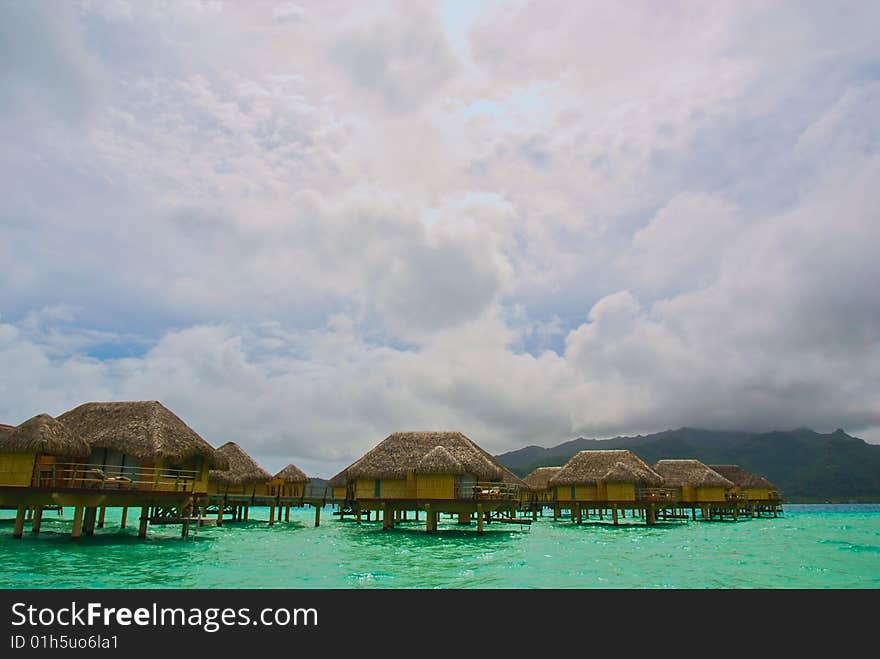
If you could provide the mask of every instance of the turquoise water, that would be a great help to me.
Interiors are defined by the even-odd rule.
[[[136,524],[119,531],[120,510],[108,509],[105,528],[74,543],[69,538],[73,509],[65,509],[63,518],[47,511],[40,535],[31,534],[27,525],[23,540],[12,539],[11,510],[0,513],[0,585],[4,588],[456,588],[774,588],[828,588],[859,589],[880,587],[880,504],[851,505],[786,505],[784,517],[720,522],[665,522],[651,528],[628,518],[618,528],[591,518],[579,527],[566,520],[540,519],[530,527],[492,523],[483,536],[444,517],[438,534],[426,535],[423,522],[407,522],[383,533],[380,523],[339,522],[325,507],[319,528],[313,528],[314,509],[293,509],[290,522],[267,526],[268,509],[252,509],[250,522],[202,528],[185,540],[178,537],[180,527],[151,527],[148,540],[138,540]]]

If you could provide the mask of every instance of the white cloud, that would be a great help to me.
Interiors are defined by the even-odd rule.
[[[2,205],[0,209],[0,373],[0,421],[16,422],[43,410],[57,414],[87,399],[160,398],[215,444],[233,438],[269,461],[299,461],[325,476],[394,430],[416,427],[457,427],[492,450],[677,426],[877,429],[878,277],[878,81],[874,7],[854,6],[847,12],[797,5],[754,6],[557,3],[488,3],[462,47],[463,27],[431,5],[322,3],[78,3],[53,12],[17,5],[9,16],[0,99],[15,110],[0,116]]]

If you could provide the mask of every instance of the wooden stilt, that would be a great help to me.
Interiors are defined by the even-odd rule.
[[[27,509],[25,506],[19,506],[17,510],[14,527],[13,538],[19,539],[22,538]]]
[[[320,525],[320,510],[321,510],[320,506],[315,506],[315,527],[319,527]]]
[[[290,520],[290,514],[291,506],[287,505],[289,506],[284,507],[286,508],[285,513],[285,522],[289,522]]]
[[[84,507],[78,504],[75,509],[71,539],[73,540],[77,540],[81,537],[84,512]]]
[[[538,509],[537,507],[533,507],[532,512],[532,520],[535,521],[538,519]]]
[[[477,517],[477,533],[482,535],[484,531],[484,523],[483,506],[480,504],[478,504],[476,513]]]
[[[244,507],[244,520],[247,521],[249,520],[249,507],[250,506],[246,505]]]
[[[41,524],[43,512],[43,506],[37,506],[34,510],[33,516],[32,531],[34,533],[39,533],[41,529]]]
[[[149,518],[149,511],[148,507],[143,507],[141,510],[141,515],[139,527],[138,538],[146,538]],[[222,505],[220,508],[220,512],[218,516],[218,525],[220,525],[220,521],[222,518]]]
[[[93,536],[97,517],[97,507],[87,507],[85,512],[84,529],[84,533],[88,536]]]
[[[105,519],[107,507],[102,505],[100,512],[98,521],[97,528],[104,528]]]
[[[432,533],[433,531],[432,526],[433,516],[430,504],[425,504],[426,518],[426,533]]]
[[[612,504],[612,519],[613,525],[617,526],[619,522],[618,519],[618,511],[617,504]]]
[[[216,525],[221,528],[223,525],[223,514],[225,505],[223,501],[219,501],[218,506]]]
[[[121,524],[120,527],[121,529],[125,529],[127,525],[127,523],[128,507],[123,507],[122,510]]]
[[[269,524],[270,526],[275,524],[275,505],[274,503],[270,505]]]
[[[470,520],[470,514],[465,512],[458,512],[458,525],[465,525],[469,524]]]
[[[577,522],[578,526],[583,524],[583,518],[581,506],[580,504],[576,504],[575,506],[576,510],[576,514]]]

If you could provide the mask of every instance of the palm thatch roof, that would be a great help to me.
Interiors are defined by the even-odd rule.
[[[709,465],[709,467],[739,487],[744,488],[763,488],[775,490],[776,486],[765,478],[754,474],[737,465]]]
[[[535,491],[539,491],[544,490],[550,487],[549,480],[563,468],[556,465],[552,467],[541,467],[537,468],[525,476],[523,480],[529,488]]]
[[[212,469],[209,473],[209,479],[230,485],[237,485],[268,482],[273,476],[262,468],[235,442],[227,442],[215,451],[226,460],[229,468],[222,470]]]
[[[39,414],[8,430],[0,430],[0,452],[6,453],[17,452],[29,452],[68,457],[87,457],[91,452],[91,448],[83,439],[64,424],[48,414]]]
[[[205,458],[210,466],[224,469],[227,465],[222,456],[215,454],[214,448],[178,417],[158,401],[129,401],[125,402],[92,402],[83,404],[59,416],[58,419],[74,432],[84,438],[91,448],[108,448],[122,452],[144,461],[157,459],[183,461],[196,457]]]
[[[6,424],[0,423],[0,434],[11,431],[14,427],[14,426]]]
[[[481,448],[462,433],[455,431],[408,431],[393,433],[358,460],[331,479],[328,484],[333,487],[341,487],[350,479],[405,479],[408,472],[416,469],[422,459],[439,446],[464,469],[460,473],[471,474],[480,480],[497,481],[523,486],[524,482],[498,462],[496,458]],[[430,459],[440,461],[442,453],[438,452]]]
[[[435,446],[416,463],[413,469],[414,473],[429,474],[461,474],[465,473],[464,467],[447,449],[442,446]]]
[[[734,483],[700,461],[693,459],[668,459],[658,461],[654,466],[654,470],[663,477],[667,486],[678,487],[688,486],[695,487],[719,487],[727,489],[734,487]]]
[[[310,478],[300,469],[295,464],[289,464],[276,474],[272,479],[279,479],[289,483],[306,483],[310,482]]]
[[[630,482],[650,486],[661,486],[665,479],[640,458],[629,450],[618,449],[616,450],[589,450],[579,451],[549,480],[550,486],[565,485],[590,485],[600,482]]]
[[[333,488],[345,487],[347,482],[346,474],[347,468],[338,473],[332,477],[327,481],[327,486]]]

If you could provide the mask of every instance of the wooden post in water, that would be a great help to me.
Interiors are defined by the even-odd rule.
[[[27,510],[25,506],[18,506],[17,511],[14,528],[13,537],[14,538],[18,539],[22,538],[23,533],[23,529]]]
[[[477,534],[482,535],[484,531],[484,523],[483,508],[482,504],[477,504]]]
[[[81,537],[84,511],[84,507],[81,505],[76,505],[75,510],[71,539],[73,540],[77,540]]]
[[[426,533],[431,533],[433,529],[432,528],[433,514],[432,516],[431,504],[425,504],[426,518]]]
[[[93,536],[96,523],[97,513],[97,507],[91,506],[93,507],[87,507],[85,512],[84,527],[84,533],[88,536]]]
[[[142,539],[146,538],[147,532],[147,528],[149,520],[149,511],[148,507],[142,507],[140,520],[139,527],[138,537]],[[222,519],[222,505],[220,511],[220,516]],[[219,524],[219,518],[218,520],[218,526]]]
[[[320,525],[320,511],[321,507],[317,504],[315,507],[315,527],[319,527]]]
[[[43,506],[36,506],[33,514],[32,533],[39,533],[41,529],[41,523],[43,512]]]
[[[223,499],[218,503],[218,507],[216,525],[221,528],[223,524],[223,514],[225,505]]]
[[[121,524],[120,527],[121,529],[125,529],[127,525],[127,523],[128,507],[123,507],[122,510]]]
[[[575,504],[576,512],[577,523],[578,525],[582,525],[583,524],[583,520],[582,509],[580,504]]]
[[[100,513],[98,521],[97,528],[104,528],[106,512],[106,506],[101,506]]]
[[[247,521],[249,520],[249,507],[250,506],[246,505],[244,507],[244,520]]]
[[[617,526],[619,522],[618,519],[618,511],[617,504],[612,504],[612,519],[613,525]]]
[[[292,506],[288,505],[284,508],[286,508],[285,513],[285,522],[289,522],[290,520],[290,511],[291,507]]]
[[[465,512],[458,512],[458,525],[465,525],[469,524],[470,518],[470,514]]]
[[[269,524],[270,526],[274,525],[275,521],[275,504],[273,503],[271,504],[270,505],[270,509]]]

